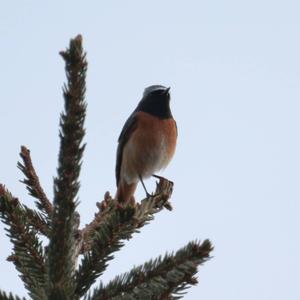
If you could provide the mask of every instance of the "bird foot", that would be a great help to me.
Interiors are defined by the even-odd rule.
[[[154,174],[152,176],[160,180],[160,181],[167,182],[168,182],[172,185],[174,185],[174,182],[164,177]]]

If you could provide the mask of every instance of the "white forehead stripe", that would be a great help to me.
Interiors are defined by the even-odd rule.
[[[160,85],[153,85],[151,86],[150,86],[146,88],[145,89],[143,95],[144,96],[149,94],[155,91],[162,90],[164,90],[168,89],[164,86]]]

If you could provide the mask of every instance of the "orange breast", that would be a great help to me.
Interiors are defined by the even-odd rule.
[[[165,168],[171,159],[175,151],[176,146],[177,134],[176,122],[172,118],[168,119],[161,119],[143,112],[139,112],[137,115],[137,127],[124,147],[123,158],[121,172],[128,183],[139,181],[138,180],[139,173],[144,178],[148,177],[161,169]]]

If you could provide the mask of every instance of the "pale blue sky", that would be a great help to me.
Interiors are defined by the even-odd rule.
[[[190,240],[210,238],[215,246],[214,258],[199,269],[199,286],[191,288],[185,299],[264,300],[300,299],[299,279],[300,275],[299,199],[300,165],[299,117],[300,103],[300,6],[299,1],[114,1],[25,1],[1,1],[0,18],[1,107],[0,116],[1,138],[0,181],[28,205],[34,203],[18,180],[23,177],[16,167],[20,145],[24,144],[31,149],[33,160],[45,190],[52,197],[52,179],[56,172],[58,145],[58,118],[63,106],[61,87],[65,79],[63,62],[57,53],[68,45],[69,39],[79,33],[83,35],[89,66],[87,82],[88,113],[86,123],[87,133],[86,138],[87,146],[83,167],[79,210],[82,215],[82,224],[88,223],[95,211],[95,202],[101,200],[105,191],[115,192],[114,172],[116,141],[124,122],[139,100],[145,87],[151,84],[163,84],[171,87],[173,113],[177,120],[179,131],[178,147],[173,162],[162,174],[175,182],[173,198],[174,211],[161,213],[117,254],[104,277],[105,281],[157,255],[180,248]],[[26,295],[12,264],[4,260],[10,252],[10,245],[0,224],[0,289]],[[154,181],[146,181],[147,186],[154,187]],[[144,197],[143,190],[139,189],[138,198]]]

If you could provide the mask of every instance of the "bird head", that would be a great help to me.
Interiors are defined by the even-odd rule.
[[[144,91],[142,100],[139,103],[137,109],[138,111],[142,111],[158,117],[164,119],[172,117],[171,111],[170,108],[170,87],[166,87],[161,85],[152,85],[148,87],[144,89]]]

